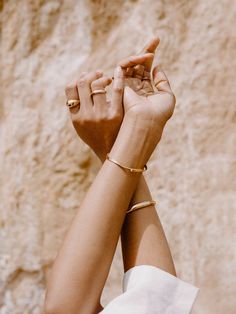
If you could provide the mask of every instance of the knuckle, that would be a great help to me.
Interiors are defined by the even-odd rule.
[[[96,117],[97,121],[100,122],[104,122],[104,123],[109,121],[110,119],[110,115],[111,117],[109,110],[108,110],[104,108],[104,110],[99,110],[99,112],[97,112]]]
[[[76,88],[76,83],[75,82],[71,82],[67,84],[66,83],[65,90],[66,92],[70,91]]]
[[[90,84],[95,80],[99,79],[100,75],[99,76],[98,72],[90,72],[89,74],[84,77],[84,78],[86,82],[86,83]]]
[[[78,82],[78,86],[80,87],[84,87],[87,83],[87,81],[85,77],[84,77],[80,78],[80,80]]]

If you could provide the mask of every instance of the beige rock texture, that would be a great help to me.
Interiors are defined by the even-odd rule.
[[[231,0],[149,0],[110,1],[74,0],[8,0],[0,2],[1,11],[0,146],[0,314],[37,314],[42,312],[46,278],[64,235],[84,195],[100,166],[95,156],[77,137],[71,125],[65,105],[64,85],[82,70],[103,69],[106,74],[112,74],[113,68],[121,58],[137,52],[152,35],[160,35],[161,43],[156,58],[168,75],[177,98],[175,114],[167,127],[161,143],[149,162],[149,169],[146,175],[154,198],[160,202],[157,208],[168,238],[180,278],[201,288],[193,310],[194,314],[232,314],[236,313],[235,235],[236,225],[236,188],[235,184],[236,168],[236,87],[235,83],[236,55],[236,2]],[[120,293],[123,269],[119,244],[102,299],[103,306]]]

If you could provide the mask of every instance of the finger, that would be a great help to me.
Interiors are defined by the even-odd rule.
[[[149,71],[144,71],[142,80],[146,80],[150,81],[151,79],[151,75]]]
[[[133,72],[134,68],[130,67],[126,69],[125,76],[128,77],[132,77],[133,76]]]
[[[107,77],[102,77],[96,80],[91,83],[91,88],[92,92],[95,92],[97,90],[105,90],[105,87],[109,85],[112,81],[112,79]],[[103,94],[93,94],[92,97],[94,105],[98,108],[102,108],[107,102],[106,98],[106,94],[105,93]]]
[[[160,91],[165,92],[172,93],[172,92],[168,79],[166,75],[163,71],[158,70],[158,67],[155,67],[153,71],[153,79],[155,87]]]
[[[102,71],[97,70],[99,71],[87,73],[83,73],[80,78],[77,85],[79,94],[79,96],[81,103],[81,109],[86,109],[87,106],[92,106],[93,104],[91,97],[91,82],[99,78],[103,75],[102,72]]]
[[[118,111],[122,112],[123,109],[122,105],[124,89],[125,81],[125,71],[119,66],[115,69],[114,73],[114,77],[112,91],[112,105]]]
[[[153,38],[149,40],[149,41],[142,50],[141,53],[141,54],[148,53],[155,53],[155,51],[158,46],[160,42],[160,39],[157,37],[153,37]]]
[[[142,79],[144,74],[145,68],[144,66],[139,64],[140,65],[135,66],[133,72],[133,77],[140,79]]]
[[[119,64],[120,67],[125,68],[132,67],[136,65],[145,63],[145,62],[149,57],[150,59],[150,55],[154,55],[151,53],[146,53],[146,54],[135,56],[131,56],[121,61]]]
[[[148,72],[152,71],[151,70],[154,58],[154,54],[152,52],[143,64],[144,68],[145,66],[145,71]]]
[[[77,87],[76,82],[72,82],[68,84],[67,85],[65,89],[65,92],[67,100],[79,100],[79,96]],[[70,112],[73,113],[77,113],[80,107],[80,104],[79,104],[75,107],[69,108]]]
[[[144,65],[147,72],[150,72],[151,70],[152,65],[154,57],[155,52],[160,42],[160,39],[157,37],[153,37],[145,46],[141,52],[141,54],[146,53],[152,53],[153,55],[153,57],[151,57],[145,61]]]

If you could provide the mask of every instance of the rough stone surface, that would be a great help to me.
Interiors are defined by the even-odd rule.
[[[158,34],[162,40],[157,58],[170,77],[177,99],[177,107],[173,118],[167,128],[162,142],[150,161],[147,176],[154,198],[159,200],[158,210],[168,237],[178,272],[181,278],[197,285],[201,290],[194,308],[194,313],[234,314],[236,306],[235,242],[236,214],[235,172],[236,164],[236,119],[235,98],[236,38],[235,34],[236,16],[236,3],[231,0],[191,0],[187,1],[173,0],[94,1],[58,0],[9,0],[0,2],[1,11],[0,146],[0,314],[41,314],[47,274],[67,228],[98,168],[99,164],[89,149],[78,140],[71,126],[64,104],[64,84],[80,71],[101,68],[109,75],[117,62],[125,56],[139,51],[146,40],[154,34]],[[121,292],[122,268],[120,249],[116,255],[103,296],[103,305]]]

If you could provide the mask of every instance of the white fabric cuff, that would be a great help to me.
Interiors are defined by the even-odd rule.
[[[197,295],[199,289],[189,283],[185,282],[174,276],[156,267],[149,265],[139,265],[141,266],[136,266],[130,269],[124,274],[123,281],[123,292],[129,291],[133,291],[142,289],[144,291],[151,291],[155,293],[156,305],[152,305],[157,307],[166,308],[166,311],[163,312],[155,311],[152,313],[158,313],[185,314],[189,314]]]

